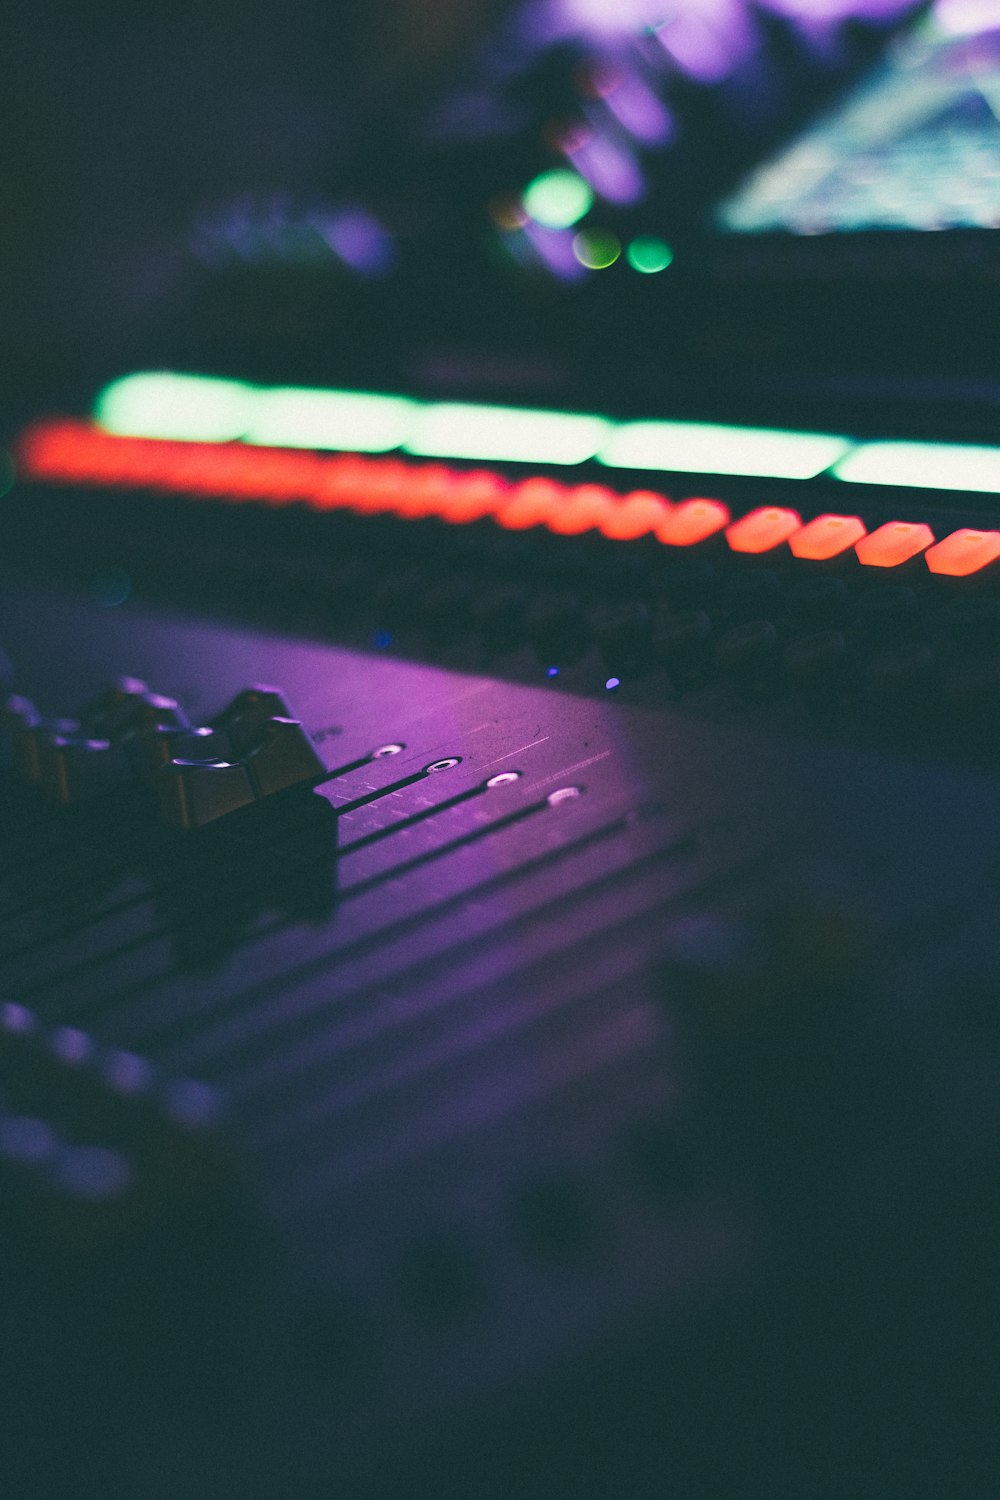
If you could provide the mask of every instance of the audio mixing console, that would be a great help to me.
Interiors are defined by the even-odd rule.
[[[0,952],[0,1159],[9,1250],[1,1300],[10,1495],[371,1496],[984,1496],[995,1475],[996,890],[996,602],[988,563],[971,579],[933,575],[917,550],[895,570],[796,558],[785,538],[754,554],[715,533],[701,548],[424,521],[21,484],[6,499]]]

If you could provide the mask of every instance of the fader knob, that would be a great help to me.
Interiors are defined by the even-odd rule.
[[[159,771],[157,782],[161,813],[165,821],[173,826],[190,829],[203,826],[257,801],[248,768],[240,762],[206,761],[190,761],[175,759]]]
[[[155,775],[162,815],[173,826],[194,829],[277,793],[321,777],[325,768],[303,725],[291,716],[286,701],[276,689],[256,686],[238,694],[211,724],[218,742],[229,746],[225,758],[195,759],[184,756],[173,758]]]
[[[261,727],[256,745],[249,753],[245,762],[257,797],[262,798],[302,783],[322,774],[324,767],[308,735],[299,722],[288,718],[273,718]]]

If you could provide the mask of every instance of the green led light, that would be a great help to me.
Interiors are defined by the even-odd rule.
[[[1000,448],[983,446],[884,441],[862,444],[839,462],[833,472],[836,478],[853,483],[915,487],[1000,494]]]
[[[400,446],[412,431],[420,404],[401,397],[334,390],[277,388],[259,392],[245,440],[251,443],[283,447],[344,450],[358,452],[384,452]]]
[[[404,446],[412,454],[440,457],[557,464],[577,464],[594,456],[611,429],[611,424],[599,417],[538,410],[453,403],[437,403],[426,407],[418,420],[415,432]]]
[[[121,435],[192,441],[227,441],[242,437],[251,420],[256,396],[255,388],[245,383],[216,378],[160,372],[131,374],[108,385],[99,396],[95,408],[96,421],[109,432]]]
[[[585,215],[592,205],[594,195],[588,183],[576,173],[566,169],[555,169],[537,176],[525,190],[522,198],[523,206],[533,220],[544,227],[556,229],[569,227]]]
[[[599,229],[588,229],[580,232],[573,237],[572,246],[574,255],[580,263],[589,269],[597,270],[607,268],[616,262],[621,253],[621,243],[617,236],[611,232]]]
[[[799,479],[809,479],[825,471],[848,451],[851,445],[847,438],[828,435],[697,423],[665,422],[636,422],[620,425],[598,456],[600,462],[613,467]]]
[[[637,237],[631,241],[626,250],[626,257],[631,267],[638,272],[645,274],[654,274],[667,268],[674,260],[674,252],[666,242],[656,237],[643,235]]]
[[[895,443],[856,445],[841,436],[700,423],[645,421],[617,424],[596,415],[455,402],[424,403],[397,395],[284,387],[265,389],[226,379],[147,371],[112,382],[98,397],[94,413],[100,426],[121,435],[189,441],[234,441],[278,447],[378,453],[400,448],[418,456],[574,466],[595,457],[606,467],[807,479],[836,466],[837,477],[858,482],[908,484],[957,489],[1000,491],[1000,449]],[[605,231],[592,231],[587,244],[602,236],[615,239]]]

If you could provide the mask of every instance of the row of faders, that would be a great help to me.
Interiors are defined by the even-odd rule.
[[[70,718],[45,718],[27,698],[11,693],[0,705],[0,729],[9,740],[13,761],[22,777],[64,806],[85,802],[130,778],[138,778],[156,792],[163,821],[178,828],[196,828],[279,792],[323,777],[325,769],[308,735],[277,689],[258,685],[244,690],[205,725],[194,725],[177,700],[151,692],[145,682],[125,677]]]

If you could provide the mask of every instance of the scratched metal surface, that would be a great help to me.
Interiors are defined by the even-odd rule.
[[[469,1455],[454,1431],[492,1432],[493,1415],[590,1368],[661,1326],[682,1341],[699,1317],[708,1323],[767,1267],[775,1239],[774,1204],[752,1178],[716,1165],[660,1177],[641,1141],[686,1138],[700,1105],[655,968],[685,925],[747,911],[801,881],[834,891],[878,938],[887,1031],[919,1059],[923,1092],[947,1150],[996,1124],[991,1082],[941,1000],[960,971],[987,968],[998,788],[992,780],[854,755],[659,713],[141,609],[109,610],[8,588],[0,612],[0,635],[23,689],[48,713],[66,712],[127,671],[207,717],[252,681],[278,684],[313,735],[330,774],[316,788],[192,836],[161,830],[150,808],[126,794],[76,813],[41,810],[4,777],[5,846],[0,877],[0,995],[222,1089],[252,1205],[248,1231],[267,1246],[266,1295],[254,1303],[260,1368],[247,1403],[252,1479],[226,1438],[194,1474],[161,1456],[164,1489],[324,1496],[338,1473],[346,1494],[416,1492],[420,1473],[441,1493],[514,1494],[513,1472]],[[692,1397],[668,1450],[677,1493],[740,1492],[708,1450],[726,1428],[706,1396]],[[589,1476],[562,1464],[517,1481],[525,1493],[609,1493],[598,1461]],[[751,1451],[772,1494],[801,1493],[798,1461]],[[662,1470],[632,1472],[612,1443],[622,1495],[659,1495]],[[462,1451],[455,1490],[445,1489],[434,1463]],[[849,1471],[839,1472],[815,1493],[849,1493]],[[701,1423],[697,1455],[685,1451],[686,1422]],[[660,1450],[643,1426],[631,1449]]]

